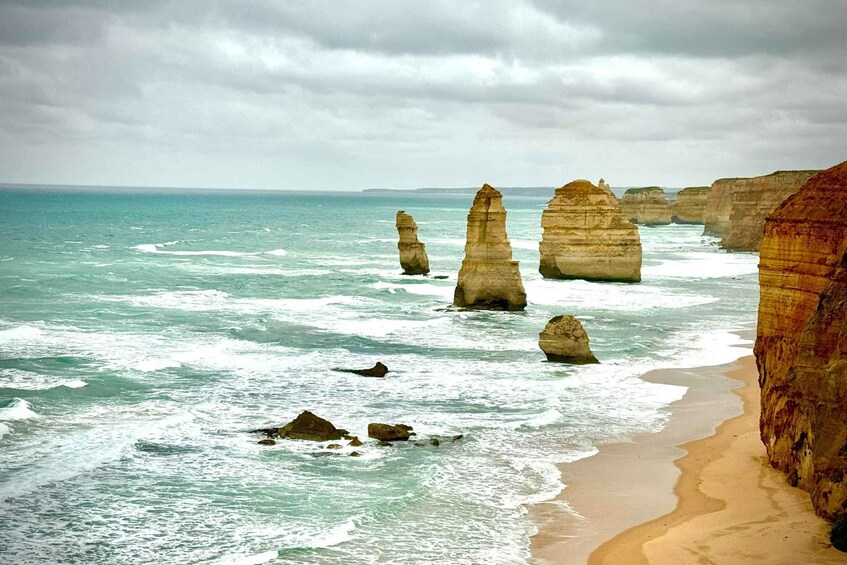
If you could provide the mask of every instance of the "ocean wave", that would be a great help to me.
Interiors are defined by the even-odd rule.
[[[0,330],[0,345],[14,341],[25,340],[33,340],[39,338],[43,332],[38,328],[27,324],[6,329]]]
[[[287,251],[281,248],[268,251],[250,252],[243,252],[223,250],[163,250],[162,247],[167,247],[177,245],[181,243],[180,241],[174,241],[156,244],[138,244],[132,248],[142,252],[155,254],[181,256],[213,256],[236,257],[253,257],[262,255],[281,256],[287,255]]]
[[[18,398],[14,398],[6,407],[0,408],[0,421],[17,421],[40,418],[40,415],[33,411],[26,400]]]
[[[28,390],[32,391],[41,390],[49,390],[61,387],[74,389],[84,387],[87,383],[79,379],[57,379],[29,371],[17,369],[0,369],[0,389]]]

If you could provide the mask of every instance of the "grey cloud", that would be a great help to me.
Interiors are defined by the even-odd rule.
[[[136,184],[142,180],[116,178],[130,173],[155,184],[239,184],[250,167],[249,186],[299,187],[464,184],[487,178],[510,184],[561,184],[570,176],[613,176],[623,184],[704,184],[719,176],[761,173],[790,166],[817,167],[838,161],[847,129],[842,102],[847,93],[845,45],[835,31],[845,8],[831,1],[800,9],[788,2],[634,1],[617,4],[537,0],[483,3],[339,1],[335,2],[201,1],[116,2],[112,1],[0,3],[0,167],[11,179]],[[56,170],[38,164],[62,163]]]

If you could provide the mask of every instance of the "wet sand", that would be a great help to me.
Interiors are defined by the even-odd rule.
[[[626,564],[847,563],[847,555],[828,547],[828,525],[814,514],[807,494],[788,485],[783,475],[769,468],[758,434],[758,384],[752,356],[727,366],[653,372],[643,377],[651,381],[689,386],[686,396],[669,407],[672,415],[664,431],[636,436],[632,442],[601,446],[599,454],[561,467],[567,487],[556,500],[532,507],[532,514],[539,526],[539,534],[532,539],[534,562],[556,564]]]

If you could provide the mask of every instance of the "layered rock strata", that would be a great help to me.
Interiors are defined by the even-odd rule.
[[[527,304],[526,297],[517,261],[512,260],[512,249],[506,233],[506,211],[503,206],[501,193],[486,183],[476,194],[468,215],[467,233],[464,258],[458,277],[453,304],[458,307],[497,310],[523,310]]]
[[[671,223],[671,212],[663,189],[659,187],[632,188],[626,191],[620,202],[620,208],[625,217],[634,223],[645,225],[666,225]]]
[[[556,190],[542,216],[543,235],[539,246],[540,254],[539,272],[546,278],[636,282],[641,280],[642,249],[638,229],[621,212],[613,195],[585,180],[576,180]]]
[[[809,491],[816,510],[820,515],[831,519],[847,511],[847,332],[847,166],[846,162],[817,175],[777,208],[765,223],[760,259],[760,278],[761,292],[755,353],[759,372],[762,406],[760,430],[771,464],[788,474],[791,483]]]
[[[707,199],[704,221],[705,226],[704,235],[724,238],[721,246],[733,250],[753,251],[758,250],[761,243],[761,236],[766,217],[784,200],[799,190],[817,171],[778,171],[769,175],[749,178],[729,178],[716,180]]]
[[[595,364],[599,362],[590,350],[589,338],[580,321],[572,316],[556,316],[549,321],[539,336],[539,346],[544,352],[548,361],[576,364]]]
[[[417,226],[412,216],[407,214],[403,211],[398,211],[396,215],[396,226],[399,237],[398,246],[401,266],[403,269],[403,274],[410,275],[425,275],[429,273],[429,260],[423,243],[418,240],[417,231]]]
[[[680,191],[677,195],[676,201],[671,206],[671,219],[673,223],[680,224],[704,224],[706,206],[709,195],[711,191],[711,187],[688,187]]]

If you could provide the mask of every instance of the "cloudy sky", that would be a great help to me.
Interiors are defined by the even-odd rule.
[[[624,1],[556,0],[425,1],[317,0],[148,0],[0,1],[0,182],[303,189],[444,186],[559,186],[575,178],[606,178],[613,186],[710,184],[717,177],[762,175],[778,169],[827,167],[847,159],[847,0],[628,0]]]

